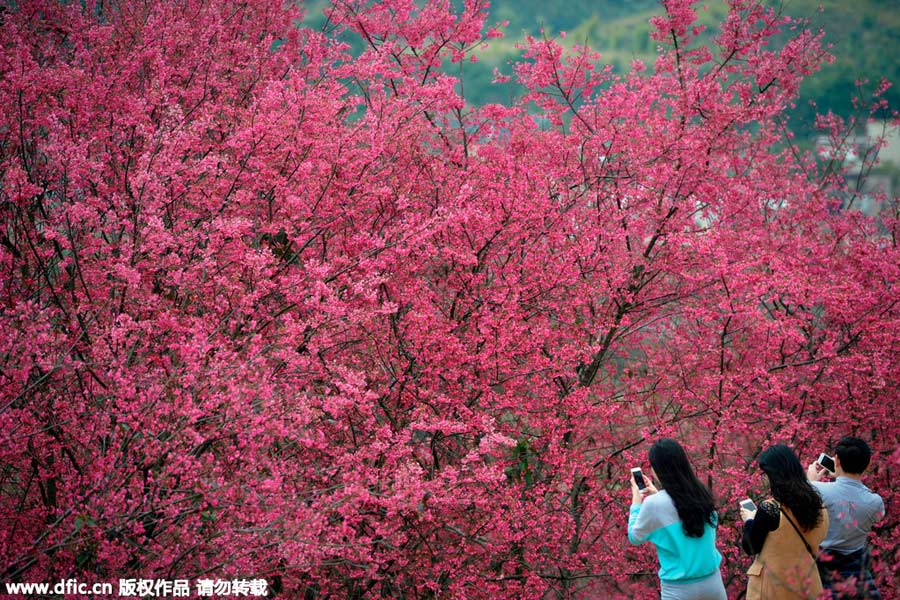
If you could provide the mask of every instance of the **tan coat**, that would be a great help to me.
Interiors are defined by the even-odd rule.
[[[797,531],[782,513],[778,528],[768,534],[761,550],[748,570],[747,600],[811,600],[816,598],[823,588],[814,559],[807,550]],[[823,508],[821,512],[822,518],[820,524],[811,531],[802,533],[813,552],[818,552],[819,545],[826,535],[829,522],[827,511]],[[781,507],[798,526],[797,520],[787,507]]]

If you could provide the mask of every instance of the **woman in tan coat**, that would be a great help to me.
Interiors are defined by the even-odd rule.
[[[819,544],[828,530],[828,514],[817,491],[811,486],[797,457],[791,448],[783,445],[775,445],[762,453],[758,461],[763,472],[768,476],[772,498],[761,503],[757,511],[740,510],[744,521],[742,545],[747,554],[756,555],[748,573],[747,600],[813,600],[821,593],[822,585],[815,562]]]

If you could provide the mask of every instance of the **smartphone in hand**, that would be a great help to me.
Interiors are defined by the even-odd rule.
[[[821,453],[818,458],[816,462],[830,473],[833,474],[835,473],[835,463],[833,458],[824,453]]]
[[[750,499],[745,499],[740,501],[740,506],[744,509],[752,512],[757,510],[755,503]]]
[[[642,472],[640,468],[632,468],[631,471],[633,477],[640,491],[644,491],[647,487],[646,482],[643,476]]]

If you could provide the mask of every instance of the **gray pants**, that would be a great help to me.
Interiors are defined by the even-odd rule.
[[[727,596],[721,576],[720,571],[716,572],[702,580],[686,583],[661,582],[661,600],[727,600]]]

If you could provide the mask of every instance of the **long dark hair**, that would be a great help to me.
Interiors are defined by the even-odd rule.
[[[714,499],[709,489],[698,480],[684,450],[678,442],[669,438],[664,438],[655,442],[649,450],[649,461],[662,487],[670,496],[675,506],[686,535],[690,537],[702,537],[705,524],[716,526]]]
[[[822,500],[818,493],[808,480],[801,464],[793,450],[785,445],[778,444],[771,447],[760,454],[758,461],[760,467],[768,477],[772,496],[779,502],[789,508],[803,530],[810,531],[820,523],[821,519]]]

